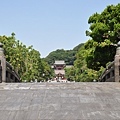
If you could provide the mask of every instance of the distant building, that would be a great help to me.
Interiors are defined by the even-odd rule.
[[[53,66],[54,66],[53,69],[54,67],[54,71],[56,80],[60,80],[58,81],[65,79],[65,72],[64,68],[66,67],[65,61],[61,60],[56,60]]]
[[[66,68],[72,68],[74,66],[72,65],[66,65],[65,69]]]

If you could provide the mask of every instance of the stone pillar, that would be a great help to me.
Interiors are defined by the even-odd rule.
[[[115,76],[115,82],[120,82],[120,76],[119,78],[120,74],[120,69],[119,71],[120,63],[120,42],[118,42],[117,49],[116,50],[116,54],[114,60],[115,72],[114,70]]]
[[[8,71],[8,79],[7,77],[8,81],[6,82],[11,82],[11,75]]]
[[[15,82],[15,76],[13,74],[12,81],[13,82]]]
[[[111,70],[110,73],[110,79],[113,77],[112,72]]]
[[[0,63],[0,84],[2,81],[2,71],[1,60]]]
[[[0,57],[2,69],[2,82],[6,82],[6,59],[4,53],[3,45],[4,44],[0,43]]]

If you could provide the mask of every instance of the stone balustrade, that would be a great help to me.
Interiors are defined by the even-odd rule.
[[[0,80],[1,84],[3,82],[20,82],[20,77],[19,76],[10,64],[11,63],[7,62],[4,54],[3,46],[0,42]]]
[[[100,82],[120,82],[120,42],[118,42],[116,52],[116,54],[113,62],[112,62],[107,66],[105,70],[102,74],[99,79]]]

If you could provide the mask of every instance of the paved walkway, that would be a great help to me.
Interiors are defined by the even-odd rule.
[[[19,83],[5,84],[1,83],[0,86],[0,120],[49,120],[47,119],[56,120],[120,120],[120,83]]]

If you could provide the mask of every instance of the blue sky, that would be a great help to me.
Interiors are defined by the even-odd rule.
[[[120,1],[118,0],[1,0],[0,5],[0,35],[5,35],[10,36],[13,31],[16,35],[16,39],[20,40],[22,43],[28,46],[33,44],[33,48],[37,50],[41,53],[41,57],[46,57],[50,52],[55,50],[58,49],[71,49],[77,45],[81,43],[85,43],[88,39],[85,34],[85,31],[88,30],[89,26],[87,22],[89,17],[94,13],[97,12],[99,13],[103,11],[107,5],[111,5],[112,4],[117,5]]]

